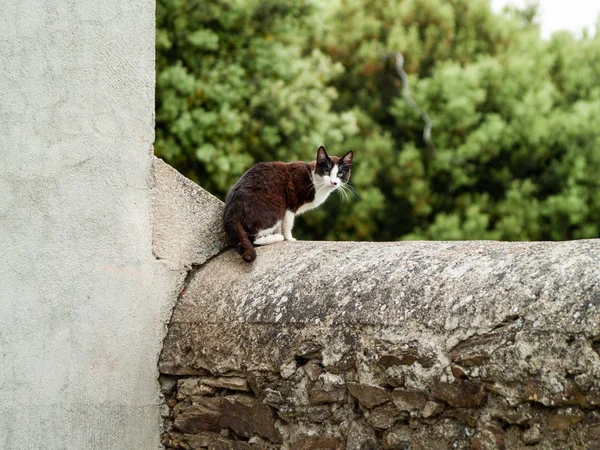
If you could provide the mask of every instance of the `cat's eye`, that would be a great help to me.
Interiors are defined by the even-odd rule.
[[[330,174],[330,171],[326,170],[325,172],[324,170],[324,175],[326,175],[326,176]]]
[[[339,173],[337,174],[338,178],[343,178],[344,174],[343,173]]]

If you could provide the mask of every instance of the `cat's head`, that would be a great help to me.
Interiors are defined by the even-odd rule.
[[[328,188],[334,190],[342,186],[349,181],[351,172],[353,153],[352,151],[347,152],[343,157],[329,156],[322,145],[318,150],[314,175],[315,175],[315,181]]]

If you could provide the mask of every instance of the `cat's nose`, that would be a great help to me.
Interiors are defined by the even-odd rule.
[[[337,181],[330,181],[330,184],[333,186],[337,186],[338,182],[337,184]]]

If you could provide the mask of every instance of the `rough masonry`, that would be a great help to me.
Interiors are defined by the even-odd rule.
[[[163,444],[169,449],[595,449],[600,447],[600,239],[557,243],[441,242],[370,243],[318,242],[283,243],[260,248],[255,264],[246,265],[232,249],[199,267],[176,306],[159,363],[162,391],[165,398]]]

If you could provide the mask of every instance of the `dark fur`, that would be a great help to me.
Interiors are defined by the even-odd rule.
[[[347,182],[350,176],[351,165],[342,163],[342,158],[327,155],[324,148],[320,147],[317,156],[317,160],[310,163],[300,162],[281,163],[283,162],[259,163],[248,170],[238,181],[227,195],[224,216],[224,224],[225,230],[232,241],[236,243],[244,261],[251,262],[255,260],[256,254],[253,244],[253,239],[260,230],[267,229],[274,226],[278,221],[282,220],[287,210],[296,213],[301,206],[314,200],[315,192],[310,174],[314,169],[316,174],[323,175],[324,171],[331,169],[335,164],[339,164],[340,169],[344,174],[342,181]]]

